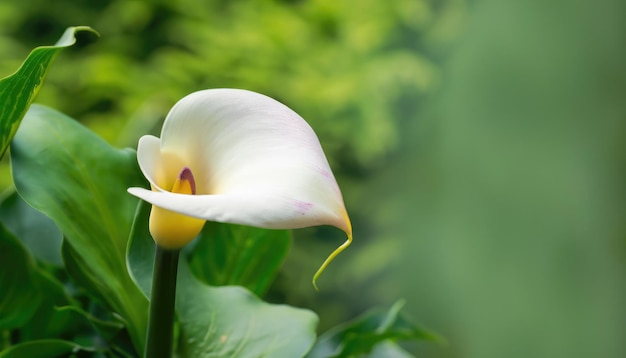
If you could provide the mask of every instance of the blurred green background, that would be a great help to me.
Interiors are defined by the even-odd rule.
[[[344,239],[339,231],[324,227],[295,231],[294,247],[267,299],[315,309],[321,316],[321,331],[376,305],[390,306],[397,298],[407,298],[407,310],[419,322],[446,337],[448,344],[423,343],[408,346],[419,357],[626,357],[626,179],[626,3],[620,0],[489,1],[435,0],[132,1],[24,0],[0,2],[0,77],[14,72],[33,46],[53,44],[67,26],[88,25],[102,33],[97,40],[86,35],[79,45],[64,51],[54,65],[36,102],[53,106],[83,122],[114,145],[134,147],[139,136],[157,132],[169,108],[184,95],[203,88],[238,87],[265,93],[289,105],[306,119],[317,132],[341,186],[355,229],[355,243],[331,265],[320,281],[321,293],[314,292],[309,279],[326,255]],[[2,186],[11,185],[6,161],[0,174]]]

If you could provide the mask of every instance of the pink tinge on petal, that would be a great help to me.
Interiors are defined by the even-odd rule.
[[[300,214],[301,215],[305,215],[310,211],[313,206],[313,204],[314,203],[296,200],[294,201],[294,205],[296,208],[296,213]]]

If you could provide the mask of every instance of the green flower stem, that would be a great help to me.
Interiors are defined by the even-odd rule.
[[[145,358],[168,358],[172,357],[173,345],[173,328],[174,324],[177,269],[180,250],[168,250],[157,245],[156,249],[149,314],[147,336],[145,354]]]

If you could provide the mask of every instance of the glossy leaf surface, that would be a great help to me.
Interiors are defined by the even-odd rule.
[[[58,266],[62,266],[61,251],[62,234],[50,218],[28,205],[15,191],[12,190],[4,195],[6,195],[0,204],[0,220],[10,232],[20,239],[37,260]]]
[[[206,285],[195,278],[189,270],[187,260],[182,256],[179,266],[176,306],[180,329],[179,352],[182,357],[227,357],[231,356],[270,357],[303,357],[313,344],[318,318],[313,312],[284,305],[276,305],[265,303],[243,287],[214,287]],[[149,237],[148,225],[149,205],[142,204],[137,212],[128,253],[128,262],[134,278],[148,297],[152,273],[152,264],[154,257],[154,241]]]
[[[125,260],[126,245],[136,205],[138,200],[126,193],[126,188],[131,185],[142,185],[143,181],[136,164],[135,152],[131,150],[119,150],[111,147],[92,132],[70,118],[49,108],[34,105],[30,109],[12,143],[11,155],[13,178],[18,192],[27,203],[51,218],[63,233],[69,250],[64,250],[64,255],[75,269],[67,269],[71,274],[80,275],[77,281],[89,284],[93,295],[126,320],[128,329],[136,348],[140,351],[143,347],[147,314],[147,301],[128,273]]]
[[[72,45],[76,42],[75,33],[81,31],[88,31],[96,33],[93,29],[85,26],[78,27],[69,27],[66,31],[54,46],[44,46],[35,48],[29,55],[17,72],[1,80],[0,81],[0,123],[0,157],[3,156],[6,150],[29,106],[40,89],[48,70],[54,59],[62,49]]]
[[[245,226],[207,222],[201,234],[198,242],[190,258],[190,267],[193,273],[204,282],[214,286],[233,285],[243,286],[260,296],[267,290],[288,252],[291,242],[290,230],[269,230]]]
[[[316,338],[315,330],[319,319],[313,312],[284,305],[276,305],[265,303],[244,288],[232,286],[214,287],[203,284],[195,279],[184,264],[180,266],[179,285],[176,305],[181,327],[180,351],[187,357],[301,357],[309,351]]]
[[[75,301],[67,295],[62,284],[47,271],[36,264],[34,258],[19,239],[0,224],[0,261],[10,270],[0,270],[0,286],[2,290],[0,297],[0,329],[15,330],[22,341],[47,339],[58,337],[81,337],[82,341],[91,340],[97,340],[96,335],[108,341],[122,329],[122,325],[115,321],[111,322],[103,321],[94,317],[77,306]]]
[[[378,356],[384,352],[398,357],[405,353],[392,342],[410,340],[441,340],[437,336],[419,327],[406,318],[401,312],[404,302],[399,300],[387,311],[376,309],[369,311],[352,321],[336,327],[322,335],[307,358],[346,357],[353,357],[374,352]]]
[[[31,358],[51,358],[71,356],[72,353],[85,352],[92,352],[93,349],[81,346],[73,342],[57,339],[48,339],[46,340],[38,340],[22,343],[11,347],[1,352],[0,353],[0,358],[22,358],[26,357]]]
[[[0,224],[0,261],[3,267],[10,267],[10,270],[4,269],[0,271],[0,286],[2,290],[2,294],[0,294],[0,330],[18,328],[28,322],[35,313],[43,299],[40,293],[40,280],[37,274],[34,260],[26,251],[23,246],[16,237]]]

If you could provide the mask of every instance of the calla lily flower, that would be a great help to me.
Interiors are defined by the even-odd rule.
[[[314,285],[317,278],[332,259],[352,242],[352,228],[340,191],[317,137],[305,120],[285,105],[269,97],[250,91],[234,89],[211,89],[192,93],[176,103],[165,119],[160,139],[146,134],[139,141],[137,155],[140,168],[153,189],[128,188],[130,193],[152,204],[150,231],[157,244],[170,249],[180,248],[196,237],[205,221],[239,224],[272,229],[293,229],[322,225],[332,225],[344,231],[349,239],[327,258],[313,278]]]

